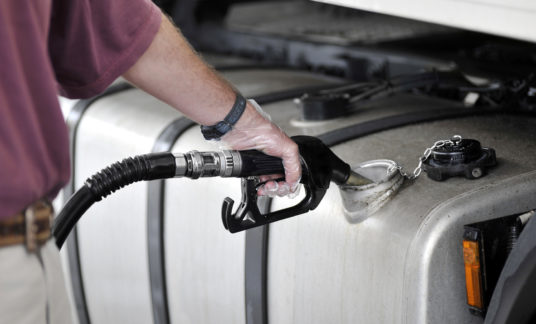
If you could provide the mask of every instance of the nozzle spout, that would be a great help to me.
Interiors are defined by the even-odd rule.
[[[355,172],[356,171],[351,171],[349,176],[344,185],[351,186],[362,186],[374,183],[374,181],[362,175]]]

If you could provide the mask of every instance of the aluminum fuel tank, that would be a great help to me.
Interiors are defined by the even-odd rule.
[[[495,218],[522,213],[536,208],[536,202],[531,197],[536,189],[536,164],[533,158],[536,151],[536,120],[522,117],[495,115],[440,121],[394,129],[335,146],[333,151],[346,161],[355,165],[363,160],[390,159],[397,161],[412,171],[424,149],[431,146],[435,140],[448,139],[454,134],[477,139],[496,150],[499,164],[481,179],[452,178],[442,182],[431,180],[424,173],[416,181],[406,181],[397,194],[377,212],[362,222],[352,223],[345,217],[339,189],[333,185],[317,209],[309,213],[270,225],[268,257],[268,316],[274,323],[481,323],[483,319],[470,314],[466,306],[464,265],[461,245],[464,225]],[[274,209],[280,209],[290,203],[277,198],[272,205]]]

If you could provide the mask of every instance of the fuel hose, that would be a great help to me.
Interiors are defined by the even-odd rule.
[[[99,172],[86,180],[85,184],[69,199],[55,220],[52,232],[55,238],[58,248],[61,248],[71,230],[85,212],[96,202],[127,185],[140,181],[162,179],[170,178],[175,176],[176,164],[176,160],[174,155],[170,153],[155,153],[124,159],[123,161],[115,163]]]

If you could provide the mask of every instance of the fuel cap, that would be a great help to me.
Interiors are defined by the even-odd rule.
[[[496,157],[494,148],[482,147],[479,141],[472,139],[454,138],[447,142],[443,145],[433,148],[429,157],[422,163],[422,168],[427,174],[429,178],[437,181],[441,181],[456,176],[463,176],[469,179],[477,179],[487,174],[488,168],[496,165]]]

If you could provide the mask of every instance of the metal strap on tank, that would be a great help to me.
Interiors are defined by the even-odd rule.
[[[170,323],[167,295],[165,264],[164,219],[164,204],[165,184],[165,180],[150,181],[148,187],[147,218],[148,263],[152,305],[154,324],[165,324]],[[185,117],[182,117],[175,120],[164,129],[157,139],[153,147],[152,152],[159,152],[170,151],[177,140],[185,131],[196,123]]]
[[[151,297],[153,308],[153,318],[155,324],[165,324],[170,323],[167,295],[167,290],[165,266],[164,213],[165,180],[151,181],[148,186],[147,223],[148,256],[151,291]],[[267,323],[267,296],[266,292],[267,278],[267,270],[268,226],[263,226],[246,232],[245,245],[245,269],[246,323]],[[176,120],[166,127],[157,140],[153,148],[153,152],[170,151],[178,138],[189,128],[196,123],[184,117]],[[262,213],[269,212],[271,200],[267,197],[259,199],[259,209]]]
[[[261,227],[251,229],[245,232],[245,276],[244,280],[245,298],[246,324],[268,324],[268,310],[267,275],[269,224]],[[269,94],[257,96],[253,99],[261,105],[294,98],[300,96],[305,93],[326,89],[341,85],[337,84],[332,86],[324,85],[311,86],[286,90]],[[270,211],[272,199],[268,197],[264,197],[263,199],[259,199],[259,210],[262,214]]]
[[[322,85],[309,86],[280,91],[268,94],[255,96],[253,99],[260,105],[265,104],[291,99],[298,97],[306,93],[315,92],[321,90],[327,90],[331,88],[339,87],[342,85],[341,84],[334,84],[331,86],[326,84]]]
[[[245,297],[246,323],[260,323],[264,324],[268,323],[267,290],[267,274],[269,225],[253,228],[247,231],[245,237]],[[270,211],[272,199],[268,197],[260,197],[258,201],[259,211],[264,214]]]
[[[71,176],[69,181],[63,190],[63,199],[65,203],[75,191],[75,167],[76,137],[79,124],[84,114],[93,103],[102,98],[134,87],[124,81],[111,86],[101,94],[91,98],[80,100],[76,103],[68,114],[66,121],[69,131],[70,152],[71,166]],[[73,296],[76,309],[78,316],[79,324],[90,324],[90,319],[85,297],[84,285],[81,271],[77,230],[76,226],[67,239],[67,247],[68,259]]]
[[[361,123],[338,129],[322,134],[318,136],[327,146],[333,146],[349,140],[356,139],[363,136],[395,128],[418,123],[465,117],[477,115],[492,114],[502,113],[496,110],[460,108],[445,108],[447,109],[428,110],[386,117]]]

